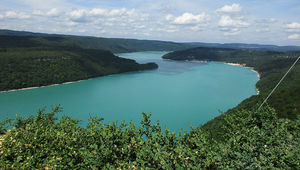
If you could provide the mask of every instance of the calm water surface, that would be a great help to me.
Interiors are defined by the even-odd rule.
[[[155,70],[107,76],[79,82],[68,84],[38,88],[34,89],[0,93],[0,121],[8,117],[13,117],[17,114],[20,116],[27,116],[31,114],[35,114],[41,108],[46,107],[48,111],[49,109],[59,104],[63,107],[63,112],[59,115],[67,115],[82,120],[81,125],[86,125],[89,116],[94,116],[103,117],[105,122],[120,121],[124,120],[128,122],[131,120],[138,125],[142,117],[141,112],[152,113],[152,120],[159,120],[162,125],[167,127],[174,131],[179,131],[180,128],[189,130],[190,124],[194,126],[202,124],[212,119],[220,114],[218,110],[224,111],[235,106],[243,100],[257,93],[256,92],[255,84],[258,80],[256,73],[247,68],[232,66],[221,63],[179,62],[160,59],[167,52],[139,52],[135,53],[117,54],[118,56],[137,60],[139,63],[152,62],[159,64],[159,69]]]

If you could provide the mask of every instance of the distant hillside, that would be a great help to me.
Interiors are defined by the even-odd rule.
[[[195,42],[191,43],[186,43],[193,46],[206,47],[223,48],[227,48],[240,49],[242,48],[267,51],[274,51],[283,52],[300,51],[300,46],[284,46],[268,45],[254,44],[236,43],[227,43],[223,44],[217,43],[206,43]]]
[[[240,109],[257,109],[258,105],[270,92],[274,88],[276,84],[300,54],[300,53],[289,53],[265,51],[261,51],[246,49],[213,48],[199,47],[190,49],[177,51],[169,53],[162,57],[165,59],[180,60],[190,60],[215,61],[244,64],[247,66],[252,67],[260,73],[261,77],[260,81],[256,85],[260,92],[260,95],[257,95],[243,101],[237,108]],[[295,119],[300,113],[300,62],[294,68],[291,73],[287,76],[285,80],[268,101],[270,105],[276,109],[280,117]]]
[[[164,59],[181,60],[191,60],[212,61],[222,61],[231,62],[248,63],[255,59],[262,59],[262,57],[268,57],[272,55],[279,55],[286,54],[282,52],[266,51],[261,51],[249,49],[237,49],[225,48],[203,47],[196,47],[198,48],[193,48],[184,50],[180,50],[169,53],[163,56]],[[252,65],[256,63],[251,63],[251,65]]]
[[[256,44],[234,43],[227,43],[223,44],[219,43],[205,43],[201,42],[179,43],[166,41],[148,40],[127,39],[115,38],[107,38],[87,36],[82,36],[66,35],[56,34],[36,33],[24,31],[2,30],[0,28],[0,36],[18,36],[39,37],[38,43],[48,45],[53,43],[54,39],[60,39],[60,43],[65,44],[72,44],[76,46],[80,46],[81,48],[94,49],[100,49],[107,50],[111,51],[115,53],[127,52],[146,51],[173,51],[186,49],[196,47],[204,47],[223,48],[227,48],[240,49],[242,48],[258,50],[269,51],[287,52],[292,51],[300,51],[300,46],[286,46],[266,45]]]
[[[85,79],[107,75],[119,73],[149,69],[153,69],[158,67],[155,63],[141,64],[136,63],[134,60],[120,58],[107,51],[100,50],[82,49],[79,48],[75,49],[67,49],[63,50],[59,49],[48,49],[26,48],[8,48],[10,49],[0,50],[0,91],[13,89],[17,89],[29,87],[41,86]]]
[[[0,35],[0,91],[13,89],[17,89],[36,86],[41,86],[85,79],[107,75],[126,72],[150,69],[154,69],[158,67],[155,63],[139,64],[133,60],[121,58],[116,56],[112,53],[110,51],[96,48],[95,42],[88,40],[94,38],[88,37],[80,38],[80,37],[48,35],[46,34],[39,34],[24,32],[2,31],[2,34],[8,34],[6,35]],[[112,45],[118,51],[127,51],[134,50],[125,48],[121,50],[121,44],[120,47]],[[89,47],[83,48],[83,46],[87,46],[94,43],[94,47]],[[107,48],[111,44],[106,44]]]
[[[147,40],[126,39],[110,38],[106,38],[83,36],[62,35],[54,34],[47,34],[27,32],[22,31],[0,30],[0,40],[1,46],[6,45],[11,47],[14,46],[29,46],[34,47],[39,46],[77,46],[86,49],[97,49],[108,50],[114,53],[130,52],[143,51],[171,51],[190,48],[195,46],[187,44],[163,41]]]

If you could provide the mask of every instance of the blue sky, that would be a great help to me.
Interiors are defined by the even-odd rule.
[[[300,0],[224,0],[45,0],[0,0],[0,29],[23,30],[37,32],[108,37],[147,39],[151,39],[184,42],[237,43],[251,43],[285,45],[300,45]]]

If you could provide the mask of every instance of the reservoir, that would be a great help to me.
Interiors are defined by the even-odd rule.
[[[60,104],[63,110],[58,116],[66,115],[83,121],[79,125],[85,126],[90,115],[104,118],[105,123],[116,121],[120,122],[123,120],[129,123],[131,120],[138,126],[142,116],[142,112],[148,113],[152,112],[152,119],[154,124],[158,119],[162,126],[167,126],[170,130],[178,132],[181,128],[185,130],[190,130],[190,124],[196,127],[219,115],[221,111],[225,111],[236,106],[243,100],[257,93],[255,85],[258,80],[257,74],[249,68],[238,67],[216,62],[191,62],[163,60],[161,57],[167,52],[138,52],[134,53],[129,53],[115,54],[121,57],[133,59],[140,63],[155,62],[160,67],[156,70],[126,73],[96,78],[88,80],[66,84],[23,90],[0,93],[0,122],[7,117],[15,118],[16,114],[23,117],[37,114],[38,110],[44,108],[48,111],[53,107]]]

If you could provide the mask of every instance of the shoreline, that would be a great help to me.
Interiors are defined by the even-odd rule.
[[[20,91],[33,89],[47,87],[55,86],[59,85],[63,85],[75,83],[89,80],[102,77],[111,76],[121,74],[128,73],[141,72],[150,70],[154,70],[152,69],[145,69],[147,70],[142,70],[132,71],[124,72],[120,73],[110,74],[102,76],[93,77],[86,79],[78,80],[74,81],[70,81],[62,83],[51,84],[42,86],[27,87],[25,88],[15,89],[0,91],[0,95],[2,93],[7,93],[16,91]]]
[[[261,77],[260,73],[252,67],[247,66],[246,64],[234,63],[225,62],[219,61],[214,61],[198,60],[180,60],[164,59],[163,57],[163,60],[178,61],[190,62],[205,63],[212,62],[221,63],[233,66],[243,67],[246,68],[250,68],[251,70],[252,71],[256,73],[258,78],[258,81],[260,81]],[[256,87],[257,94],[255,95],[259,95],[260,93],[259,89]]]
[[[4,93],[18,91],[28,90],[33,89],[47,87],[55,86],[60,85],[70,84],[79,82],[89,80],[93,78],[88,78],[90,79],[86,79],[74,81],[65,82],[63,83],[53,84],[41,86],[27,87],[26,88],[14,89],[2,91],[0,91],[0,93]]]
[[[260,81],[260,79],[261,76],[259,72],[252,67],[246,66],[246,64],[231,63],[229,63],[223,62],[228,65],[243,67],[246,68],[250,68],[253,72],[257,73],[257,76]]]
[[[246,66],[246,64],[232,63],[230,63],[222,62],[228,65],[242,67],[246,68],[250,68],[251,70],[252,71],[256,73],[258,78],[258,82],[261,78],[261,76],[259,72],[252,67]],[[261,94],[260,93],[259,89],[256,87],[257,95]]]
[[[245,64],[231,63],[229,63],[223,62],[228,65],[242,67],[246,68],[250,68],[251,70],[257,74],[258,80],[260,80],[260,73],[252,67],[250,67]]]

